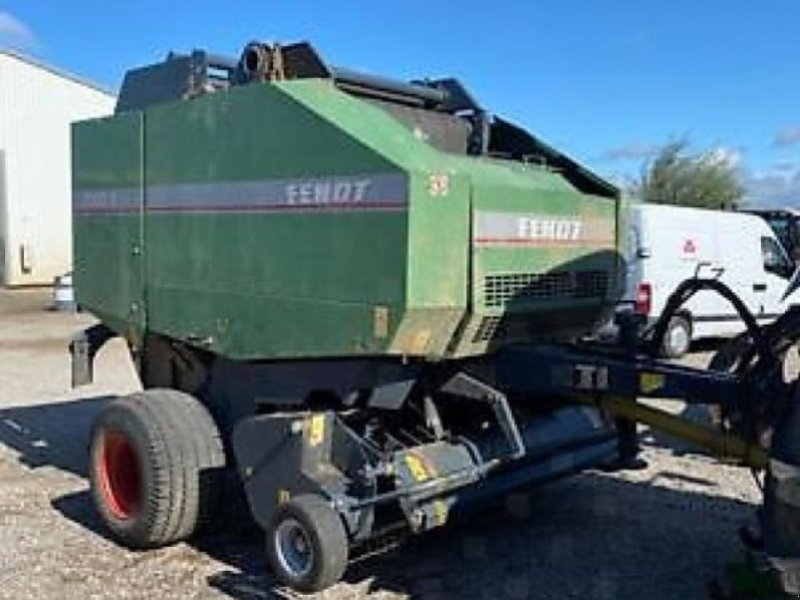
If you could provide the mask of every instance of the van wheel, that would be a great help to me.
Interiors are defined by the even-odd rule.
[[[225,464],[225,455],[219,433],[210,415],[202,404],[191,396],[173,390],[153,389],[120,398],[110,403],[97,418],[92,428],[90,452],[90,474],[92,497],[102,520],[114,538],[130,548],[149,548],[162,546],[188,538],[209,525],[219,501]]]
[[[676,315],[671,318],[664,336],[661,346],[661,352],[664,357],[675,359],[683,357],[689,350],[691,344],[692,334],[692,329],[690,320],[686,316]]]

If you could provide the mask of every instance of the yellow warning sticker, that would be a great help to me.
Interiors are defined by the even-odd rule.
[[[311,415],[308,431],[308,444],[313,447],[319,445],[324,441],[325,433],[325,415],[321,413]]]
[[[404,459],[411,474],[415,481],[422,482],[430,478],[430,475],[422,458],[413,453],[409,453],[405,455]]]
[[[641,393],[648,394],[655,392],[663,387],[665,379],[664,375],[656,373],[642,372],[640,375],[640,385],[639,385]]]
[[[441,526],[445,524],[447,520],[448,516],[448,507],[446,502],[440,499],[436,499],[433,504],[435,526]]]
[[[277,495],[277,504],[280,505],[287,503],[291,498],[291,494],[289,490],[285,489],[279,489]]]

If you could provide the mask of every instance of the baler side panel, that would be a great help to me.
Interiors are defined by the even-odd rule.
[[[463,242],[469,238],[471,181],[467,175],[454,170],[433,170],[427,175],[415,177],[412,187],[413,204],[410,212],[409,273],[408,302],[410,306],[421,308],[440,308],[467,307],[468,299],[469,245]]]
[[[359,140],[388,161],[402,166],[410,177],[409,224],[409,271],[406,297],[409,307],[424,309],[467,309],[468,264],[469,248],[463,243],[469,231],[470,160],[440,151],[424,140],[424,135],[411,130],[391,113],[369,102],[341,93],[331,93],[329,86],[319,82],[301,81],[285,88],[290,95],[319,115]]]
[[[473,219],[473,287],[477,310],[488,312],[501,308],[509,313],[526,312],[547,302],[563,309],[566,303],[605,303],[613,294],[612,280],[617,272],[617,213],[615,200],[547,190],[496,188],[477,186]],[[545,289],[538,295],[527,294],[535,290],[523,286],[517,294],[498,291],[493,294],[486,281],[487,276],[500,274],[519,275],[586,271],[601,272],[607,277],[606,293],[581,297],[549,295]]]
[[[323,82],[301,81],[283,85],[287,93],[388,160],[402,166],[409,175],[409,201],[405,307],[400,324],[388,350],[390,354],[438,357],[444,357],[469,306],[469,245],[463,242],[469,238],[471,175],[478,161],[440,151],[424,140],[424,135],[398,120],[395,115],[369,102],[341,93],[331,93],[330,86]]]
[[[253,85],[179,104],[161,106],[148,110],[146,141],[148,177],[146,231],[148,242],[148,305],[151,330],[206,347],[229,358],[282,358],[376,354],[385,349],[402,312],[404,300],[408,199],[408,176],[389,161],[288,96],[276,85]],[[326,206],[307,201],[316,193],[336,194],[341,189],[343,198]],[[327,85],[329,94],[341,93]]]
[[[623,267],[617,246],[617,201],[539,184],[537,174],[520,172],[517,181],[478,181],[473,190],[472,283],[474,317],[467,328],[460,350],[468,354],[479,352],[517,340],[551,339],[555,331],[562,340],[589,332],[597,324],[604,307],[610,311],[617,295],[617,280]]]
[[[143,267],[144,247],[142,220],[142,137],[143,117],[139,112],[118,117],[77,123],[72,129],[73,161],[74,279],[77,303],[101,318],[106,324],[132,339],[139,339],[146,325],[146,313],[144,305]]]

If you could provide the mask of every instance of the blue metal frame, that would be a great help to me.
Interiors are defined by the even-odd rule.
[[[627,355],[600,348],[551,345],[515,347],[504,350],[494,357],[494,371],[498,385],[507,391],[534,394],[551,394],[597,393],[627,397],[676,398],[691,403],[735,406],[743,396],[744,386],[738,375],[678,365],[641,355]]]

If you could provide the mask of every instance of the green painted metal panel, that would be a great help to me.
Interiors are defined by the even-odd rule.
[[[254,85],[237,87],[225,93],[208,95],[189,101],[156,106],[147,110],[147,129],[146,144],[148,185],[173,183],[314,177],[327,174],[356,175],[397,171],[399,167],[365,145],[332,122],[297,101],[287,92],[297,86],[307,86],[309,81],[281,85]],[[320,82],[313,82],[329,101],[342,93]]]
[[[112,117],[83,121],[74,124],[72,128],[72,184],[74,190],[99,189],[114,187],[131,187],[138,190],[142,183],[142,158],[141,137],[142,117],[141,113],[130,113]]]
[[[484,301],[485,279],[493,275],[528,275],[542,276],[566,272],[577,273],[597,270],[609,275],[607,293],[588,300],[600,306],[613,302],[616,288],[613,284],[620,270],[617,234],[618,203],[611,199],[587,196],[571,190],[541,188],[534,183],[541,174],[534,171],[530,175],[534,181],[531,185],[520,185],[520,181],[509,180],[506,185],[487,185],[485,181],[478,182],[473,190],[472,285],[476,311],[497,312],[488,310]],[[559,294],[557,289],[550,295],[542,293],[537,297],[526,298],[522,288],[519,300],[505,310],[528,311],[569,302],[586,305],[586,300]],[[520,170],[513,175],[523,183],[528,174]]]
[[[347,355],[362,347],[362,352],[380,350],[388,341],[388,332],[378,340],[373,334],[374,307],[386,307],[396,320],[403,305],[405,229],[404,215],[375,213],[349,214],[163,214],[147,215],[148,258],[148,305],[151,328],[177,336],[211,340],[213,349],[232,356],[249,357],[332,354]],[[368,231],[381,231],[381,236],[367,237]],[[175,248],[192,249],[183,253]]]
[[[396,165],[402,165],[404,170],[413,174],[431,173],[454,167],[457,157],[440,152],[428,144],[388,113],[372,103],[349,95],[339,90],[329,81],[312,79],[277,83],[274,87],[281,90],[347,136],[357,140],[377,156]]]
[[[441,153],[377,105],[341,92],[330,81],[307,80],[245,86],[76,127],[76,271],[79,301],[120,330],[145,326],[144,316],[132,313],[131,306],[146,306],[147,328],[235,359],[303,358],[385,354],[448,358],[490,351],[493,343],[485,341],[485,319],[519,314],[547,329],[543,316],[564,329],[585,327],[609,301],[608,297],[544,299],[502,306],[486,303],[484,279],[490,276],[554,272],[560,269],[615,272],[617,202],[579,194],[563,177],[540,166]],[[546,220],[579,220],[603,237],[573,244],[479,240],[479,228],[518,236],[519,228],[543,227]],[[144,249],[143,262],[130,248]]]
[[[74,279],[77,303],[90,310],[118,331],[123,332],[133,341],[140,339],[146,327],[146,312],[144,302],[143,241],[142,202],[142,114],[131,114],[118,117],[75,124],[72,133],[73,155],[73,189],[88,194],[101,194],[109,187],[123,187],[133,199],[131,210],[124,214],[81,210],[75,196],[74,243]]]
[[[440,152],[422,140],[401,123],[377,106],[339,91],[329,82],[309,80],[282,84],[283,89],[298,101],[381,156],[403,167],[411,179],[409,217],[407,306],[415,308],[459,308],[466,311],[469,247],[463,243],[469,231],[469,211],[470,177],[469,162],[462,162],[459,157]],[[448,183],[447,194],[431,193],[431,181],[444,177]]]
[[[188,103],[157,107],[147,112],[146,147],[148,182],[148,212],[146,220],[149,325],[157,331],[207,344],[215,351],[237,358],[346,355],[383,352],[402,314],[405,293],[408,191],[405,174],[390,162],[283,92],[279,86],[251,86]],[[394,174],[402,184],[402,207],[377,205],[368,209],[296,210],[262,212],[256,209],[279,207],[271,204],[229,211],[225,188],[220,188],[218,206],[195,212],[155,212],[154,190],[159,186],[209,182],[254,182],[270,193],[299,194],[306,178],[348,178],[369,181]],[[194,194],[204,194],[202,187],[194,187]],[[375,324],[386,313],[387,323]]]
[[[448,308],[459,307],[466,311],[468,300],[469,246],[463,242],[469,238],[471,181],[464,173],[435,172],[415,178],[412,187],[412,203],[409,217],[408,286],[407,302],[409,306],[417,308]],[[447,181],[446,193],[432,191],[431,186],[437,179]]]

